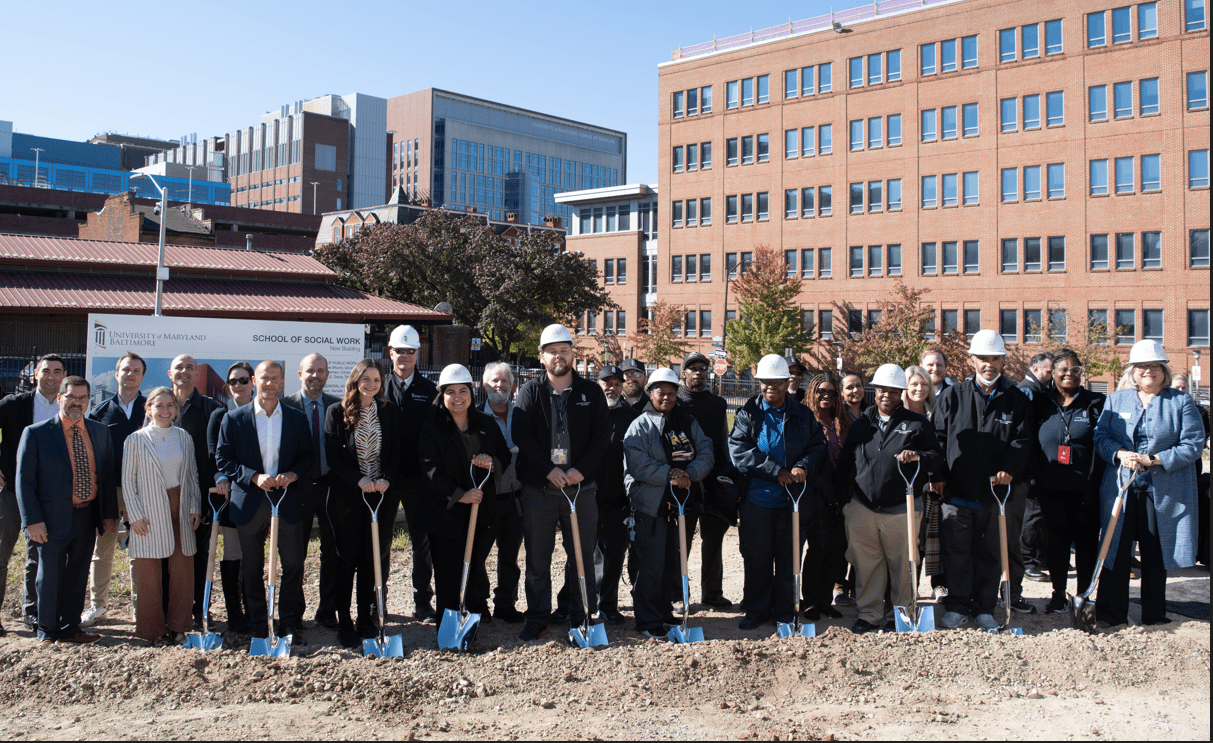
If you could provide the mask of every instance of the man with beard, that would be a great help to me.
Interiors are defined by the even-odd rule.
[[[621,366],[623,373],[622,395],[628,405],[633,407],[640,411],[648,401],[644,393],[644,387],[648,376],[643,363],[636,359],[627,359]]]
[[[564,491],[577,498],[577,516],[583,563],[589,563],[591,554],[585,554],[586,546],[596,544],[597,519],[596,486],[593,480],[602,457],[606,455],[612,431],[605,396],[597,385],[580,377],[573,369],[573,344],[568,329],[556,323],[545,328],[540,337],[540,360],[547,374],[526,384],[519,393],[511,431],[514,444],[519,448],[518,475],[523,484],[523,529],[526,546],[526,569],[527,623],[519,638],[525,642],[538,639],[546,634],[551,612],[551,562],[557,526],[561,529],[567,557],[572,561],[575,557],[572,541],[573,516]],[[586,615],[576,616],[577,612],[595,613],[597,594],[595,582],[587,581],[586,607],[577,593],[572,600],[572,619],[579,624]]]
[[[693,417],[713,445],[714,465],[707,478],[693,485],[687,505],[687,546],[691,548],[697,522],[701,533],[701,601],[709,607],[724,609],[732,606],[731,600],[725,597],[722,590],[723,572],[722,543],[729,526],[736,523],[737,489],[735,484],[738,477],[728,453],[727,402],[707,389],[709,362],[705,355],[695,352],[684,357],[682,368],[683,385],[678,394],[678,405]],[[678,596],[680,590],[675,590],[669,595]],[[680,576],[670,576],[674,583]]]
[[[514,459],[518,449],[513,442],[510,430],[514,413],[513,397],[516,387],[514,376],[508,363],[499,361],[486,365],[482,379],[487,399],[483,411],[492,417],[501,430],[512,456],[509,465],[500,473],[495,473],[496,479],[497,507],[493,515],[496,521],[497,567],[497,584],[494,594],[493,617],[514,624],[521,623],[525,618],[515,605],[521,573],[518,564],[518,555],[523,539],[521,520],[520,487]],[[487,584],[487,573],[484,579]]]
[[[797,401],[803,403],[805,396],[805,392],[802,386],[806,369],[804,365],[794,356],[788,356],[786,358],[791,376],[789,381],[788,396]]]
[[[927,370],[937,400],[942,391],[949,386],[946,378],[947,366],[946,356],[940,350],[930,349],[922,356],[921,365]]]
[[[599,514],[598,524],[599,536],[594,558],[595,576],[598,585],[600,611],[608,624],[620,624],[624,619],[618,610],[618,591],[629,541],[628,528],[624,521],[631,510],[624,484],[623,440],[630,425],[641,413],[623,400],[624,372],[619,366],[607,365],[599,372],[598,381],[607,402],[612,432],[608,451],[599,464],[595,477],[598,488],[597,499]],[[573,584],[566,577],[566,586]]]

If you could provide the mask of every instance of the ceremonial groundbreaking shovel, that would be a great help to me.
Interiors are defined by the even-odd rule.
[[[1003,597],[1006,611],[1006,617],[1004,623],[990,633],[1007,632],[1016,635],[1023,635],[1022,627],[1010,627],[1013,612],[1012,605],[1010,571],[1008,547],[1008,533],[1006,515],[1006,506],[1011,494],[1012,486],[1007,483],[1004,497],[999,498],[994,482],[995,478],[991,477],[990,482],[991,491],[999,505],[999,520],[1001,575],[999,590]]]
[[[472,503],[466,539],[462,576],[460,588],[460,605],[458,611],[445,608],[438,632],[438,642],[440,649],[452,649],[467,650],[471,643],[475,639],[482,614],[468,612],[465,605],[466,588],[470,570],[475,532],[478,515],[479,503]],[[492,472],[491,467],[486,470],[485,476],[476,487],[481,490]],[[470,465],[469,474],[473,482],[475,465]]]
[[[256,656],[289,657],[293,636],[277,637],[274,630],[274,621],[276,581],[278,566],[279,507],[285,495],[285,489],[283,489],[276,502],[268,490],[265,494],[271,505],[271,511],[269,572],[267,578],[267,616],[268,632],[266,638],[252,638],[250,654]]]
[[[1109,521],[1105,531],[1090,585],[1084,593],[1071,599],[1071,622],[1073,627],[1093,634],[1096,630],[1096,605],[1090,598],[1097,588],[1104,563],[1123,508],[1125,497],[1130,486],[1137,476],[1137,470],[1131,471],[1128,481],[1121,485],[1121,471],[1128,469],[1122,466],[1117,469],[1118,494],[1113,503]]]
[[[690,494],[690,488],[686,492],[686,497],[680,500],[675,493],[674,486],[671,481],[670,486],[671,494],[678,505],[678,524],[681,567],[681,582],[683,601],[683,620],[681,624],[670,629],[667,634],[668,641],[683,644],[704,641],[703,629],[699,627],[689,629],[688,624],[690,601],[687,559],[685,506]]]
[[[919,558],[917,540],[917,516],[914,506],[914,497],[913,484],[921,468],[921,460],[915,460],[916,466],[913,477],[906,479],[899,461],[898,471],[906,485],[906,499],[908,538],[908,556],[911,575],[911,605],[908,610],[906,606],[896,606],[894,612],[895,628],[898,633],[907,632],[926,632],[935,630],[934,606],[918,607],[918,570]]]
[[[227,505],[226,498],[217,509],[211,497],[217,492],[213,488],[209,491],[207,500],[213,515],[208,550],[208,559],[203,601],[202,633],[187,633],[185,646],[203,651],[222,650],[223,637],[210,631],[209,624],[209,610],[216,559],[218,537],[220,529],[219,519],[221,510]]]
[[[570,504],[571,520],[571,528],[575,558],[582,600],[584,619],[581,627],[571,627],[568,632],[570,644],[576,647],[585,648],[608,645],[608,640],[604,624],[590,624],[590,615],[584,565],[576,506],[581,487],[579,482],[574,496],[570,498],[562,486],[561,491]]]
[[[792,554],[793,558],[792,567],[794,602],[795,611],[793,621],[789,623],[777,622],[777,632],[779,637],[786,638],[797,636],[810,637],[816,637],[815,624],[805,624],[801,622],[800,604],[801,598],[801,563],[799,517],[799,502],[807,490],[807,480],[802,486],[799,494],[794,496],[790,488],[786,484],[784,488],[793,504],[792,539]]]
[[[371,529],[373,564],[378,615],[378,631],[376,637],[363,640],[364,657],[393,657],[400,658],[404,656],[401,635],[387,636],[385,630],[387,618],[385,588],[383,583],[378,520],[378,511],[384,500],[384,493],[379,493],[379,502],[373,508],[367,499],[367,492],[363,490],[362,497],[372,516]]]

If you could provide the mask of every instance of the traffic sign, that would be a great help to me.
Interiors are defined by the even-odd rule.
[[[481,345],[482,339],[477,337],[471,339],[471,351],[478,351],[481,349]]]
[[[718,376],[723,375],[727,372],[728,368],[727,360],[719,357],[714,364],[713,370]]]
[[[714,350],[708,354],[709,357],[714,358],[723,359],[727,358],[727,354],[725,351],[717,349],[719,350]]]

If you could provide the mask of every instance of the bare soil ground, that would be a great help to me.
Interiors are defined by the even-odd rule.
[[[373,660],[340,648],[332,631],[308,627],[308,647],[283,660],[249,657],[247,638],[228,635],[224,652],[204,654],[180,648],[145,649],[134,640],[126,576],[116,576],[110,616],[99,629],[105,638],[94,646],[38,645],[17,619],[18,582],[12,581],[3,614],[10,635],[0,642],[0,738],[7,739],[545,739],[1082,739],[1210,739],[1210,635],[1208,622],[1172,615],[1173,624],[1156,628],[1134,626],[1091,636],[1069,629],[1064,615],[1018,616],[1026,636],[991,635],[970,629],[923,634],[853,636],[854,609],[844,609],[844,618],[817,623],[817,639],[779,640],[770,625],[752,633],[738,630],[736,613],[697,609],[690,623],[704,628],[708,642],[684,646],[641,639],[628,624],[608,628],[610,647],[593,651],[569,649],[561,625],[536,644],[516,640],[521,627],[497,621],[482,625],[472,653],[438,652],[435,626],[404,620],[412,614],[408,548],[399,538],[394,546],[389,601],[390,633],[403,635],[405,659]],[[726,539],[726,594],[737,601],[741,592],[741,563],[732,529]],[[1172,589],[1208,598],[1208,571],[1194,570],[1172,579]],[[1025,595],[1042,607],[1048,584],[1026,583]],[[314,542],[307,588],[314,607],[316,566]],[[564,554],[558,546],[554,578],[558,589]],[[222,592],[216,590],[215,616],[223,618]],[[698,573],[698,549],[691,558],[692,586]],[[625,586],[620,596],[628,614],[630,599]]]

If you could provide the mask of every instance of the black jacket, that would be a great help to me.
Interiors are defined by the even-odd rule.
[[[189,433],[193,442],[200,492],[205,497],[211,487],[213,487],[217,470],[209,453],[208,431],[212,414],[225,406],[212,398],[203,395],[196,389],[181,407],[177,425]],[[209,521],[211,517],[209,509],[203,509],[203,521]]]
[[[988,480],[1000,471],[1008,472],[1015,478],[1021,478],[1029,463],[1031,448],[1029,421],[1030,415],[1028,398],[1003,376],[996,384],[989,403],[971,378],[950,387],[939,396],[933,418],[939,444],[945,455],[946,472],[936,478],[945,481],[944,500],[958,497],[967,501],[985,503],[995,501]]]
[[[16,490],[16,467],[18,447],[23,431],[33,423],[34,397],[37,390],[27,392],[11,394],[0,400],[0,469],[9,489]]]
[[[622,398],[619,404],[608,409],[612,430],[607,453],[600,461],[593,478],[598,487],[596,497],[600,510],[628,507],[628,499],[624,484],[624,462],[623,439],[630,425],[640,414]]]
[[[1051,389],[1051,384],[1043,383],[1030,370],[1025,373],[1025,375],[1018,385],[1018,388],[1027,392],[1030,399],[1034,400],[1041,396],[1041,393]]]
[[[121,478],[122,469],[122,459],[126,438],[132,433],[142,427],[146,416],[146,398],[140,392],[132,403],[130,417],[128,418],[117,398],[117,394],[94,408],[87,416],[91,419],[103,423],[109,427],[112,445],[116,456],[116,470]]]
[[[1097,495],[1105,463],[1096,453],[1093,438],[1097,421],[1106,401],[1106,395],[1083,388],[1079,390],[1074,402],[1064,416],[1051,390],[1033,399],[1032,431],[1033,467],[1039,487],[1055,491],[1085,492],[1091,487]],[[1068,416],[1072,435],[1070,443],[1072,465],[1058,464],[1058,446],[1064,443],[1065,421]],[[1072,437],[1079,431],[1085,431],[1086,436]],[[1076,419],[1079,414],[1083,415],[1083,419]]]
[[[707,390],[694,391],[682,386],[678,395],[678,405],[695,419],[706,436],[713,442],[714,466],[708,477],[701,483],[697,483],[692,493],[701,493],[704,510],[708,513],[735,523],[741,476],[733,465],[729,452],[728,439],[729,433],[727,417],[729,403],[722,397],[714,394]],[[723,485],[716,478],[720,476],[725,476],[735,483],[731,486]],[[688,506],[694,508],[698,505],[693,497]]]
[[[547,476],[554,466],[551,460],[551,432],[552,390],[548,377],[544,375],[523,385],[517,396],[511,436],[518,449],[517,472],[520,482],[542,489],[548,485]],[[604,393],[596,383],[583,379],[574,371],[569,391],[566,411],[570,444],[568,469],[577,469],[585,479],[582,488],[591,485],[602,458],[606,455],[611,435],[611,422]]]
[[[854,499],[871,510],[879,512],[887,509],[904,508],[906,504],[906,485],[898,468],[908,476],[914,473],[917,463],[900,465],[894,457],[905,449],[919,453],[921,469],[914,482],[915,495],[921,494],[931,474],[942,470],[944,459],[934,427],[926,417],[899,406],[892,412],[887,430],[881,432],[877,408],[873,405],[867,412],[853,423],[848,438],[851,447],[846,465],[853,479],[850,490]]]
[[[324,425],[325,431],[323,442],[326,449],[326,458],[330,469],[328,481],[330,499],[334,498],[348,507],[363,507],[361,491],[358,485],[363,476],[358,461],[354,435],[355,429],[347,426],[340,401],[326,409]],[[377,412],[381,433],[380,456],[381,478],[394,485],[398,477],[401,462],[399,412],[394,406],[386,403],[377,403]],[[373,505],[377,496],[369,496]],[[391,516],[380,511],[380,517]]]
[[[398,417],[400,436],[400,454],[402,458],[398,476],[405,478],[421,478],[423,473],[418,453],[420,433],[424,423],[432,416],[434,399],[439,395],[436,385],[422,375],[420,371],[415,371],[411,385],[405,390],[403,380],[393,373],[389,373],[385,394],[387,401],[396,407],[400,413]]]
[[[788,397],[784,433],[785,459],[788,471],[798,466],[806,470],[811,484],[821,476],[823,461],[826,456],[826,444],[822,428],[808,408]],[[770,460],[758,447],[757,439],[760,431],[763,414],[759,401],[761,396],[757,395],[750,398],[735,415],[733,429],[729,438],[729,448],[732,462],[742,474],[774,482],[778,477],[780,465]]]
[[[476,469],[477,481],[473,482],[470,467],[472,456],[466,449],[458,429],[447,411],[442,409],[423,425],[420,440],[420,456],[425,475],[430,484],[430,492],[422,496],[419,512],[420,524],[427,532],[450,539],[465,541],[472,505],[457,502],[465,492],[474,488],[486,474],[483,470]],[[511,461],[511,456],[498,424],[484,412],[471,408],[469,412],[469,431],[476,430],[481,453],[494,458],[494,472],[504,471]],[[478,513],[476,529],[477,534],[493,529],[496,499],[495,478],[490,476],[485,480],[482,499]]]

